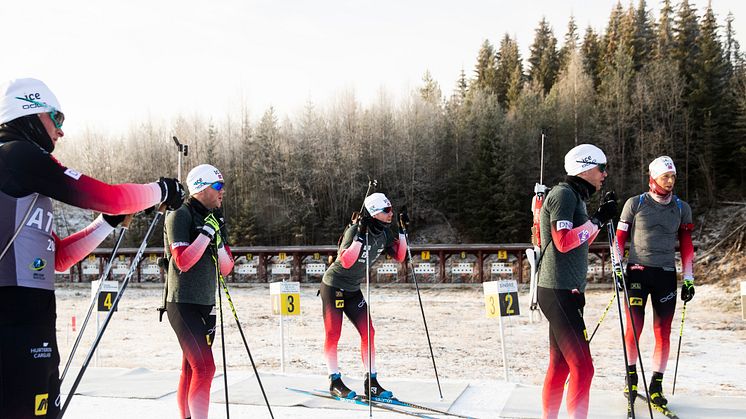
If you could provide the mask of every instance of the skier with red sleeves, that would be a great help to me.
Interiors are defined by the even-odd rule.
[[[337,346],[341,333],[343,313],[353,323],[361,337],[361,353],[364,366],[367,372],[364,386],[366,395],[387,398],[393,397],[392,392],[384,389],[378,382],[375,361],[374,331],[372,321],[368,319],[366,302],[359,286],[366,274],[366,257],[371,265],[384,251],[400,263],[406,258],[407,244],[404,234],[394,235],[391,228],[393,213],[392,206],[388,198],[382,193],[374,193],[365,198],[363,210],[356,222],[347,227],[340,244],[337,258],[324,275],[320,286],[325,332],[324,352],[326,357],[330,383],[330,392],[334,397],[353,398],[357,395],[343,383],[338,365]],[[367,332],[370,321],[370,354],[368,354],[368,339]],[[365,249],[366,231],[368,236],[368,245]],[[367,394],[369,386],[371,394]]]
[[[222,208],[225,191],[225,183],[222,173],[212,165],[202,164],[192,169],[187,176],[187,186],[191,197],[178,209],[168,214],[165,222],[164,241],[169,253],[166,304],[168,319],[175,333],[183,353],[180,379],[177,391],[177,404],[182,418],[204,419],[208,417],[211,385],[215,371],[215,365],[212,350],[216,321],[215,301],[218,274],[225,276],[230,273],[234,265],[232,255],[226,242],[227,238]]]
[[[163,178],[148,184],[107,184],[63,165],[52,156],[56,143],[64,134],[62,128],[65,118],[58,100],[44,83],[35,79],[13,79],[0,85],[0,215],[0,336],[0,414],[1,418],[21,418],[56,417],[60,408],[59,355],[55,333],[56,305],[54,289],[55,271],[64,271],[94,250],[127,215],[162,203],[171,209],[180,206],[184,196],[183,189],[176,179]],[[84,229],[63,239],[55,234],[52,200],[103,213]]]
[[[653,327],[655,338],[655,350],[653,356],[653,374],[649,389],[650,400],[653,404],[665,407],[668,403],[662,392],[662,382],[669,355],[671,326],[676,304],[676,293],[677,277],[675,265],[675,248],[678,239],[683,269],[683,283],[681,289],[681,299],[686,303],[694,297],[693,269],[694,249],[691,236],[693,231],[692,212],[690,206],[673,194],[676,177],[676,170],[673,160],[667,156],[660,156],[649,164],[649,191],[629,198],[624,205],[616,234],[619,248],[622,252],[628,239],[630,243],[626,280],[630,300],[625,337],[628,357],[627,378],[629,384],[625,388],[625,395],[632,388],[631,398],[636,397],[638,379],[636,365],[638,354],[634,344],[635,336],[639,339],[645,319],[645,304],[650,296],[653,311]],[[633,330],[629,315],[634,319],[635,330]]]
[[[565,154],[564,165],[567,175],[564,181],[552,188],[545,199],[541,211],[542,262],[540,266],[537,290],[538,303],[549,324],[549,362],[542,392],[543,418],[557,418],[565,388],[565,381],[569,374],[566,399],[569,418],[586,418],[588,414],[590,389],[594,371],[583,314],[587,281],[588,255],[589,246],[597,236],[600,230],[616,213],[617,204],[612,192],[608,193],[595,213],[589,217],[585,201],[601,188],[607,176],[607,159],[602,150],[592,144],[580,144]]]

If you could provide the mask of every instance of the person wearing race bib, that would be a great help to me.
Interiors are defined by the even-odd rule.
[[[37,79],[23,78],[0,83],[0,331],[0,418],[56,418],[60,408],[59,354],[56,337],[55,271],[65,271],[89,254],[112,232],[125,216],[162,203],[171,208],[177,208],[183,200],[183,190],[176,179],[164,178],[150,184],[107,184],[60,164],[52,155],[57,141],[65,135],[61,127],[66,119],[59,102],[47,85]],[[52,200],[103,213],[86,228],[62,239],[55,233]]]
[[[180,378],[177,390],[177,404],[182,418],[204,419],[208,417],[211,384],[216,370],[212,350],[216,322],[215,303],[218,275],[228,275],[233,269],[233,258],[226,242],[225,223],[221,211],[225,185],[224,178],[219,170],[208,164],[202,164],[192,169],[187,176],[187,186],[191,197],[179,208],[167,214],[164,229],[165,241],[169,257],[166,302],[166,311],[169,322],[175,333],[183,352]]]
[[[630,308],[627,312],[627,326],[625,336],[629,364],[627,373],[628,385],[624,388],[627,396],[636,397],[638,380],[636,364],[639,355],[635,345],[635,337],[639,338],[645,321],[645,306],[649,296],[653,310],[653,327],[655,339],[655,349],[652,360],[653,373],[649,388],[651,402],[663,407],[668,403],[662,392],[662,382],[669,355],[671,326],[676,304],[677,276],[675,262],[675,250],[678,239],[683,269],[683,281],[680,298],[686,303],[694,297],[693,270],[694,249],[691,235],[694,228],[690,206],[673,194],[676,177],[676,170],[673,160],[667,156],[660,156],[649,164],[649,192],[631,197],[625,203],[617,229],[616,236],[619,248],[622,253],[628,238],[630,242],[626,280]],[[635,331],[631,326],[630,315],[634,319]],[[631,385],[632,395],[627,394]]]
[[[583,315],[587,277],[589,245],[593,242],[600,230],[616,213],[616,202],[612,193],[607,194],[597,211],[589,218],[585,201],[600,189],[607,176],[607,159],[602,150],[592,144],[582,144],[568,151],[564,159],[564,165],[567,175],[564,181],[552,188],[546,197],[540,215],[541,236],[543,240],[537,293],[539,306],[549,323],[549,363],[542,392],[543,418],[558,418],[566,380],[569,374],[566,401],[567,410],[570,418],[587,418],[588,412],[590,387],[594,371]]]
[[[370,376],[366,373],[364,388],[367,396],[370,381],[370,388],[373,396],[388,398],[393,397],[392,392],[382,388],[378,382],[375,360],[374,330],[372,320],[368,320],[368,310],[360,286],[366,275],[366,258],[369,257],[370,266],[384,251],[400,263],[405,260],[407,244],[404,234],[395,235],[391,227],[393,215],[392,205],[383,193],[374,193],[365,198],[363,211],[354,223],[348,226],[343,234],[336,259],[324,274],[320,288],[325,331],[324,353],[326,358],[330,382],[330,393],[334,396],[345,398],[353,398],[357,395],[343,383],[338,365],[337,348],[341,333],[343,313],[353,323],[361,337],[361,354],[365,370],[371,372]],[[370,323],[370,331],[371,365],[368,365],[368,327]],[[365,249],[366,231],[369,246]]]

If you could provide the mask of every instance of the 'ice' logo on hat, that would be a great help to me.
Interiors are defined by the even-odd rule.
[[[576,162],[578,163],[583,163],[582,167],[585,167],[589,165],[596,165],[597,163],[595,159],[591,156],[589,155]]]

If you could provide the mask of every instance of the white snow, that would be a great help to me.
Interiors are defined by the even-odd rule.
[[[530,323],[528,316],[527,295],[520,294],[521,316],[504,318],[510,384],[503,382],[498,320],[486,318],[481,283],[468,286],[425,285],[421,290],[431,338],[441,380],[469,383],[469,388],[452,408],[482,417],[497,417],[515,384],[541,386],[548,361],[547,322]],[[688,305],[675,396],[671,397],[671,407],[691,396],[728,396],[743,399],[743,408],[737,415],[746,415],[746,359],[743,354],[746,323],[741,318],[738,289],[728,291],[715,285],[697,286],[695,299]],[[179,370],[182,352],[167,321],[159,323],[156,309],[160,304],[161,286],[135,284],[126,290],[120,306],[103,338],[98,355],[97,367],[144,368],[151,370]],[[399,378],[435,381],[415,289],[406,285],[383,285],[373,284],[371,305],[376,332],[377,362],[382,385]],[[268,284],[231,285],[231,295],[254,358],[261,373],[280,373],[280,334],[278,317],[272,315]],[[326,368],[322,350],[324,336],[320,298],[316,296],[317,285],[303,283],[301,287],[302,316],[286,320],[286,374],[320,376],[317,388],[324,388]],[[157,400],[75,396],[68,417],[124,417],[157,418],[178,416],[175,401],[172,394]],[[624,367],[617,310],[614,303],[591,345],[596,372],[592,391],[622,392]],[[76,316],[79,328],[89,303],[90,284],[77,284],[73,287],[61,285],[57,290],[58,338],[63,366],[75,337],[70,325],[72,315]],[[340,367],[345,375],[359,377],[364,374],[359,351],[359,335],[345,319],[339,349]],[[234,371],[245,374],[252,369],[230,311],[226,310],[226,344],[229,378]],[[363,417],[367,412],[276,406],[276,417]],[[612,294],[611,289],[589,289],[585,317],[590,334]],[[670,395],[676,356],[681,310],[680,300],[672,328],[671,353],[663,388]],[[644,365],[649,368],[653,342],[650,305],[641,341]],[[231,415],[237,417],[268,417],[265,406],[232,405]],[[92,342],[96,319],[90,323],[73,366],[78,366]],[[219,373],[222,369],[220,339],[217,335],[214,351]],[[224,405],[213,404],[210,417],[225,417]],[[718,417],[727,417],[734,411],[714,409]],[[376,412],[375,417],[395,417],[391,414]]]

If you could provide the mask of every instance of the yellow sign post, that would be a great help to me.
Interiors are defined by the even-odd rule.
[[[275,282],[270,284],[270,292],[272,303],[272,313],[275,315],[289,316],[300,315],[300,282],[282,282]]]
[[[514,280],[503,280],[499,281],[491,281],[483,283],[486,314],[488,318],[498,317],[504,369],[504,378],[508,382],[508,373],[506,347],[503,326],[502,317],[507,316],[519,315],[517,288],[517,282]]]
[[[275,282],[270,284],[270,292],[272,307],[272,313],[279,316],[280,320],[281,358],[280,362],[281,368],[281,372],[285,373],[285,351],[284,328],[284,316],[296,316],[301,313],[300,298],[300,282],[289,282],[283,281],[281,282]]]

